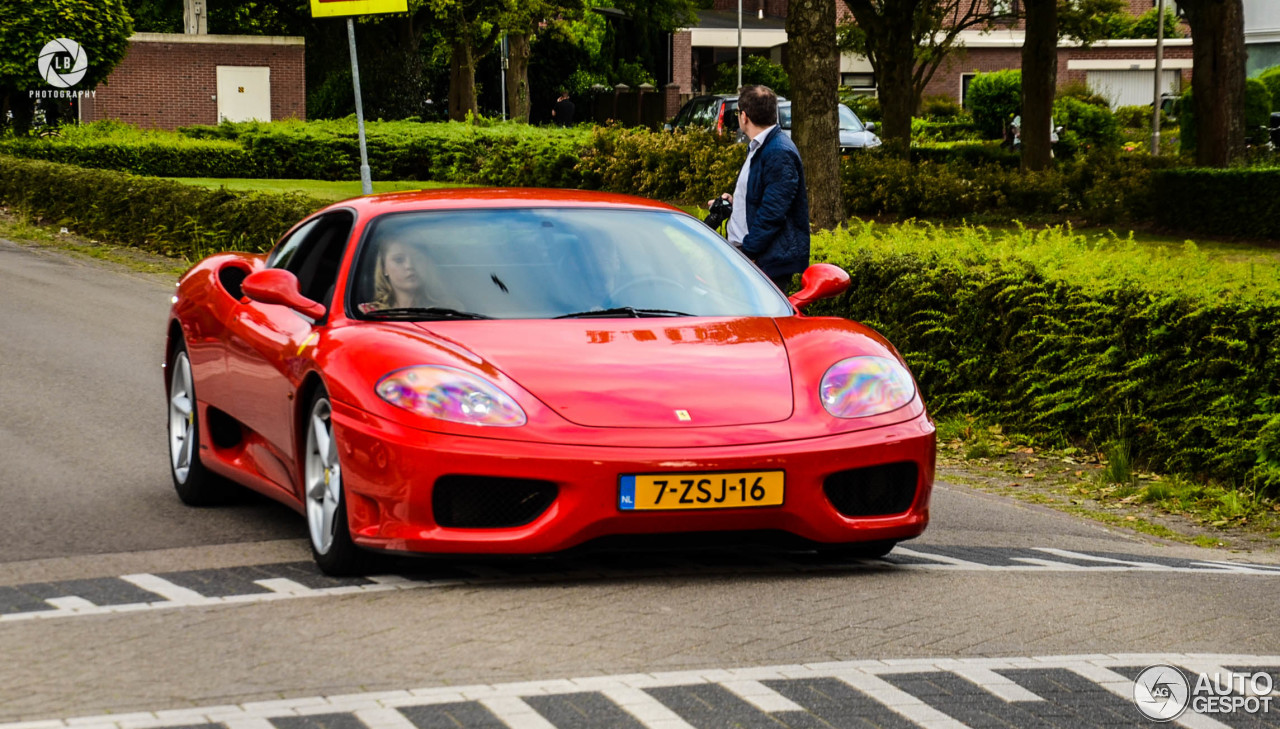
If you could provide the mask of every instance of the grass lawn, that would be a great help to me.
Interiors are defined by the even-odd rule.
[[[211,188],[223,187],[233,191],[255,191],[285,193],[297,193],[325,200],[337,201],[360,196],[362,192],[360,181],[336,181],[289,179],[206,178],[166,178],[187,184]],[[454,183],[411,181],[373,181],[373,189],[375,193],[409,190],[455,188],[473,186]]]

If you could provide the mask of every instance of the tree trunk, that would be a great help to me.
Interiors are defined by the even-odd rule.
[[[465,121],[468,111],[474,115],[478,114],[478,109],[475,82],[475,62],[473,48],[467,40],[455,40],[452,47],[450,70],[449,101],[449,119],[456,121]]]
[[[530,115],[530,103],[528,74],[530,54],[529,34],[508,33],[509,64],[506,77],[507,105],[510,119],[527,123]]]
[[[919,105],[914,79],[916,47],[911,31],[911,8],[906,5],[902,7],[887,6],[885,10],[886,17],[875,70],[883,118],[883,124],[880,135],[888,146],[904,154],[908,153],[911,140],[911,120]]]
[[[818,229],[834,228],[844,218],[839,170],[839,131],[838,110],[839,55],[836,46],[836,0],[792,0],[788,9],[786,29],[789,40],[788,61],[792,95],[792,134],[805,168],[811,224]]]
[[[1044,170],[1052,164],[1051,131],[1053,102],[1056,89],[1057,69],[1057,45],[1058,39],[1057,0],[1026,0],[1026,33],[1022,53],[1021,127],[1022,165],[1023,170]]]
[[[1225,167],[1244,152],[1244,101],[1246,73],[1242,0],[1182,0],[1179,5],[1184,11],[1191,29],[1193,44],[1192,98],[1196,132],[1196,163],[1202,166]]]

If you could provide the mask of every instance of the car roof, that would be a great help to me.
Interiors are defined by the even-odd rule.
[[[383,193],[349,199],[326,207],[324,211],[353,207],[362,217],[392,212],[469,209],[558,208],[593,208],[682,212],[679,208],[661,202],[628,195],[567,189],[533,188],[453,188]]]

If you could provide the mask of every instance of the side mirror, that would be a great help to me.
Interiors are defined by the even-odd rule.
[[[851,284],[851,277],[847,272],[835,265],[823,263],[819,263],[808,267],[802,276],[802,289],[788,298],[797,309],[802,309],[815,301],[836,296],[847,290]]]
[[[300,293],[298,280],[292,272],[282,269],[267,268],[250,274],[242,283],[242,292],[249,298],[260,303],[280,305],[290,308],[313,319],[320,319],[327,311],[323,305],[305,297]]]
[[[876,128],[876,122],[868,122],[864,124],[865,130],[869,132],[874,132]]]
[[[674,126],[670,123],[664,123],[663,128],[663,132],[670,132],[674,131]]]

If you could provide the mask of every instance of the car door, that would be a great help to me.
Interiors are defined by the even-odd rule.
[[[285,306],[262,303],[246,299],[241,302],[228,329],[228,376],[236,386],[235,418],[259,437],[249,439],[253,459],[259,471],[283,488],[292,492],[297,453],[293,400],[304,369],[301,355],[307,342],[326,321],[315,321]],[[325,214],[309,221],[279,246],[268,261],[268,266],[288,270],[297,277],[301,294],[330,307],[340,265],[355,221],[352,212],[343,210]]]

